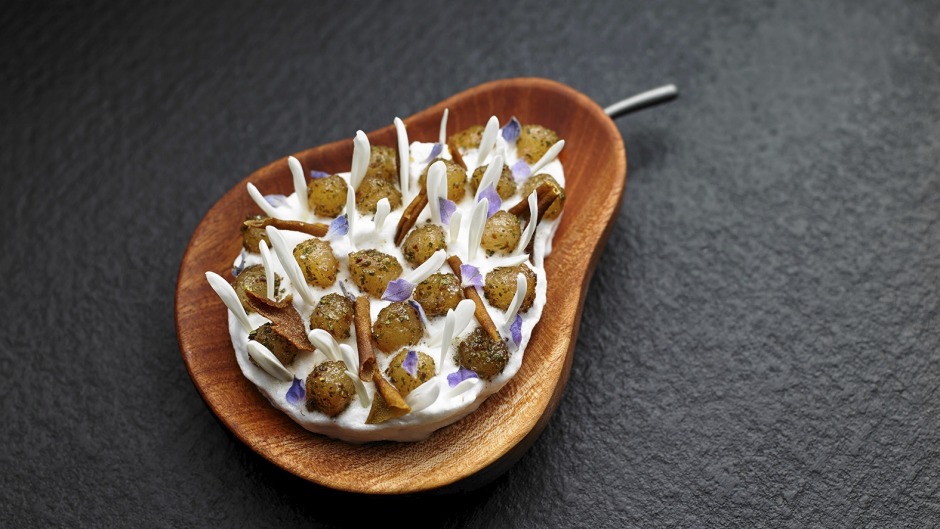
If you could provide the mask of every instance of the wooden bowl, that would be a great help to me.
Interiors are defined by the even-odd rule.
[[[184,360],[195,385],[210,408],[235,435],[265,459],[302,478],[334,489],[363,493],[396,494],[442,489],[463,490],[479,486],[501,474],[528,449],[544,428],[558,403],[568,377],[586,289],[621,203],[626,173],[626,159],[622,139],[614,123],[592,99],[569,87],[546,79],[518,78],[487,83],[457,94],[405,120],[411,140],[436,141],[443,109],[450,108],[449,129],[451,133],[486,121],[493,114],[504,124],[513,114],[523,123],[538,123],[557,131],[567,142],[562,158],[565,167],[567,201],[564,214],[545,265],[548,280],[547,303],[517,374],[502,390],[488,398],[475,413],[417,443],[378,442],[358,446],[311,433],[271,406],[239,369],[229,337],[226,310],[205,279],[206,270],[228,276],[241,245],[239,226],[246,215],[260,213],[244,188],[249,181],[269,193],[293,193],[291,175],[284,157],[257,171],[233,187],[210,210],[197,227],[181,263],[176,294],[177,335]],[[294,154],[305,166],[336,173],[349,170],[354,143],[347,139]],[[391,126],[367,134],[373,145],[396,146],[395,129]]]

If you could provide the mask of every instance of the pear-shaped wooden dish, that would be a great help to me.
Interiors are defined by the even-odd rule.
[[[522,123],[538,123],[557,131],[567,144],[561,158],[565,166],[567,201],[564,214],[545,265],[548,279],[547,304],[516,377],[469,416],[417,443],[378,442],[358,446],[307,432],[268,402],[240,371],[229,339],[226,310],[205,279],[206,270],[227,276],[242,244],[238,227],[246,215],[259,212],[246,191],[246,182],[252,182],[269,193],[293,193],[291,174],[285,159],[280,159],[239,182],[210,209],[196,229],[180,266],[176,295],[177,332],[182,355],[196,388],[221,421],[241,440],[266,459],[301,478],[335,489],[364,493],[397,494],[439,489],[454,490],[473,488],[498,476],[525,452],[542,431],[556,408],[567,380],[587,286],[617,214],[625,184],[626,160],[622,138],[613,122],[593,100],[568,86],[544,79],[520,78],[489,82],[453,96],[405,120],[411,140],[436,141],[443,109],[450,108],[449,133],[482,123],[495,114],[503,124],[514,114]],[[349,171],[354,142],[347,139],[294,154],[305,167],[331,172]],[[367,134],[372,145],[397,145],[393,126]]]

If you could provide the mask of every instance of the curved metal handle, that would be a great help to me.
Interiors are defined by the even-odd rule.
[[[638,94],[615,103],[605,108],[604,112],[612,118],[650,106],[670,100],[678,96],[678,90],[675,85],[669,84]]]

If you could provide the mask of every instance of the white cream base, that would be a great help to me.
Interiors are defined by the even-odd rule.
[[[451,389],[446,377],[459,369],[455,359],[457,344],[479,325],[475,320],[459,335],[452,340],[441,364],[440,348],[427,345],[432,337],[442,334],[445,317],[431,318],[421,342],[410,349],[423,352],[435,359],[438,374],[420,387],[437,383],[441,392],[436,401],[426,408],[380,424],[365,424],[370,408],[361,406],[355,397],[347,409],[333,419],[321,413],[308,411],[303,402],[296,406],[287,402],[286,395],[292,383],[275,379],[250,361],[247,352],[248,335],[233,315],[229,314],[229,329],[238,364],[245,375],[275,407],[283,411],[307,430],[354,443],[385,440],[400,441],[417,441],[426,438],[434,431],[457,421],[476,410],[486,397],[500,390],[518,371],[527,345],[545,306],[547,282],[541,262],[551,250],[551,241],[561,217],[549,221],[545,220],[538,226],[534,238],[532,262],[526,264],[537,274],[536,297],[532,308],[523,314],[522,339],[518,349],[513,343],[502,311],[491,306],[479,290],[490,315],[505,337],[511,353],[509,361],[502,373],[489,381],[470,379]],[[397,258],[404,269],[403,278],[412,269],[393,242],[395,231],[404,207],[389,213],[381,232],[376,232],[371,216],[360,216],[356,211],[354,245],[348,235],[329,240],[339,264],[338,282],[326,289],[309,286],[317,300],[329,293],[341,293],[341,281],[349,294],[358,295],[360,290],[349,281],[348,254],[359,249],[374,248]],[[459,255],[464,262],[478,267],[483,276],[496,267],[523,263],[524,256],[487,256],[481,248],[473,260],[468,259],[467,236],[473,199],[468,185],[466,197],[457,205],[462,217],[460,236],[447,250],[449,254]],[[327,359],[321,351],[298,354],[293,364],[285,367],[303,382],[316,365]],[[414,142],[411,146],[411,189],[416,190],[419,176],[428,165],[424,162],[434,144]],[[272,266],[281,278],[281,285],[293,298],[293,303],[309,332],[309,319],[314,307],[306,304],[291,286],[276,256]],[[302,218],[297,197],[292,195],[287,199],[288,205],[277,209],[280,218],[329,223],[332,219],[316,217],[312,212],[308,218]],[[560,162],[556,159],[539,172],[551,174],[564,187],[564,173]],[[499,137],[496,153],[502,154],[510,166],[516,161],[515,152]],[[282,231],[290,246],[312,237],[298,232]],[[394,354],[386,354],[376,350],[378,367],[383,373]],[[371,313],[374,322],[379,311],[390,303],[372,298]],[[253,312],[248,317],[254,329],[269,321]],[[476,165],[475,152],[470,152],[463,157],[469,168],[468,178]],[[246,254],[247,265],[262,263],[259,254]],[[504,202],[504,209],[524,198],[517,193]],[[351,331],[351,337],[341,342],[356,351],[355,333]],[[416,225],[431,218],[427,207]],[[370,381],[365,386],[371,400],[375,390]],[[450,267],[445,264],[439,272],[450,273]],[[413,197],[405,194],[405,205]],[[443,156],[450,158],[445,145]],[[354,373],[359,366],[349,366]],[[341,174],[348,181],[349,173]]]

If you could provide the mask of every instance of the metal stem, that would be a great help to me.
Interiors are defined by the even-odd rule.
[[[620,101],[609,106],[604,109],[605,113],[612,118],[656,104],[670,100],[678,96],[678,90],[675,85],[669,84],[633,96]]]

